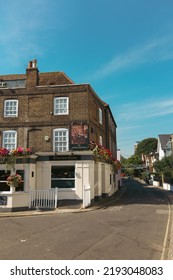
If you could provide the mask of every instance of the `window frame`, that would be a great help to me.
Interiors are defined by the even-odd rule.
[[[56,152],[65,152],[69,151],[69,130],[66,128],[57,128],[53,130],[53,151]],[[56,142],[57,142],[59,141],[55,141],[55,133],[58,132],[66,132],[66,149],[67,150],[63,151],[56,150]]]
[[[102,147],[103,143],[103,138],[100,134],[99,139],[99,143]]]
[[[52,165],[51,168],[51,175],[52,173],[52,169],[54,168],[58,170],[58,169],[60,170],[64,170],[62,169],[68,170],[70,168],[74,169],[74,176],[72,177],[52,177],[52,174],[51,177],[51,189],[54,188],[53,185],[53,180],[54,182],[56,181],[60,183],[61,182],[69,181],[73,182],[74,186],[72,187],[61,187],[63,186],[59,187],[57,186],[58,189],[65,190],[75,190],[76,186],[75,181],[76,181],[75,174],[75,165],[61,165],[63,166],[56,165]]]
[[[69,113],[69,97],[55,97],[54,100],[54,115],[68,115]],[[65,109],[64,108],[61,108],[57,109],[56,106],[56,101],[59,100],[64,100],[62,99],[66,100],[66,107]],[[57,112],[57,110],[61,110],[59,109],[63,109],[65,110],[66,109],[66,111],[67,112],[61,113]]]
[[[8,131],[3,131],[3,140],[2,138],[3,142],[2,144],[3,148],[9,149],[7,150],[12,150],[17,148],[17,131],[13,130],[6,130]],[[7,144],[5,144],[5,135],[11,133],[13,133],[14,134],[15,144],[14,142],[14,147],[12,148],[7,147],[10,145],[13,145],[9,143]]]
[[[10,171],[7,171],[3,169],[1,169],[0,172],[0,191],[2,194],[10,191],[10,186],[7,186],[7,179],[9,175],[10,177]],[[19,192],[20,190],[20,192],[24,192],[25,186],[24,187],[25,179],[25,173],[24,169],[17,169],[16,172],[17,174],[21,175],[22,179],[21,184],[19,184],[18,188],[17,186],[15,191]]]
[[[18,117],[18,99],[7,99],[5,100],[4,101],[4,116],[5,118],[12,117]],[[9,102],[16,102],[16,113],[14,114],[7,114],[7,103]],[[10,112],[9,109],[8,111]]]
[[[99,122],[102,126],[103,122],[103,111],[99,106]]]

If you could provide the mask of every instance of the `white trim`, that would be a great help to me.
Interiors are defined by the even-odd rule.
[[[4,142],[5,138],[5,134],[11,133],[14,134],[15,143],[14,144],[14,148],[12,149],[16,149],[17,147],[17,131],[13,130],[6,130],[8,131],[3,131],[3,145],[1,145],[5,148],[9,149],[8,146],[9,145],[11,144],[9,143],[7,143],[6,147],[5,144],[5,140]]]
[[[99,144],[102,145],[103,145],[103,137],[101,136],[99,136]]]
[[[99,122],[102,126],[103,122],[103,112],[101,108],[99,106]]]
[[[54,100],[54,115],[68,115],[69,113],[69,98],[67,97],[55,97]],[[62,99],[66,100],[66,109],[65,107],[66,111],[65,113],[56,113],[56,101],[59,100],[64,100]]]
[[[16,99],[8,99],[4,100],[4,117],[18,117],[18,100]],[[9,115],[6,113],[7,109],[6,110],[7,102],[16,102],[16,114],[9,114]]]
[[[58,129],[54,129],[53,132],[53,151],[56,152],[64,152],[69,151],[69,130],[66,128],[56,128]],[[66,150],[64,151],[56,151],[55,148],[55,133],[58,132],[66,132]]]

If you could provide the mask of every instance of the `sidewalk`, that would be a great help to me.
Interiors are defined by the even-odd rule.
[[[125,187],[121,187],[121,189],[117,191],[114,195],[108,198],[103,198],[98,201],[93,203],[94,204],[86,208],[82,208],[82,203],[78,203],[62,205],[60,204],[58,208],[49,210],[40,210],[42,209],[36,210],[30,210],[14,212],[0,212],[0,218],[11,217],[18,217],[29,216],[57,214],[72,213],[80,213],[84,212],[93,211],[107,206],[113,203],[122,197],[126,190]]]

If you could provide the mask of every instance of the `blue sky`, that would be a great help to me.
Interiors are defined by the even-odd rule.
[[[133,154],[133,147],[135,142],[151,137],[158,137],[158,134],[166,134],[173,133],[173,49],[173,0],[167,0],[79,0],[7,0],[1,1],[0,34],[0,74],[24,73],[29,60],[37,57],[39,72],[58,71],[63,70],[75,83],[90,83],[98,95],[109,104],[117,124],[117,142],[122,154],[126,156]]]

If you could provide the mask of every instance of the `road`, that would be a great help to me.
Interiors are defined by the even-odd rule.
[[[126,190],[124,195],[121,199],[106,207],[95,211],[80,213],[69,213],[53,215],[46,215],[27,217],[16,217],[0,218],[0,259],[3,260],[25,260],[29,259],[36,260],[55,260],[99,260],[103,259],[116,260],[158,260],[167,258],[167,249],[169,241],[171,213],[168,201],[164,193],[156,188],[145,186],[136,181],[130,180],[125,180]]]

